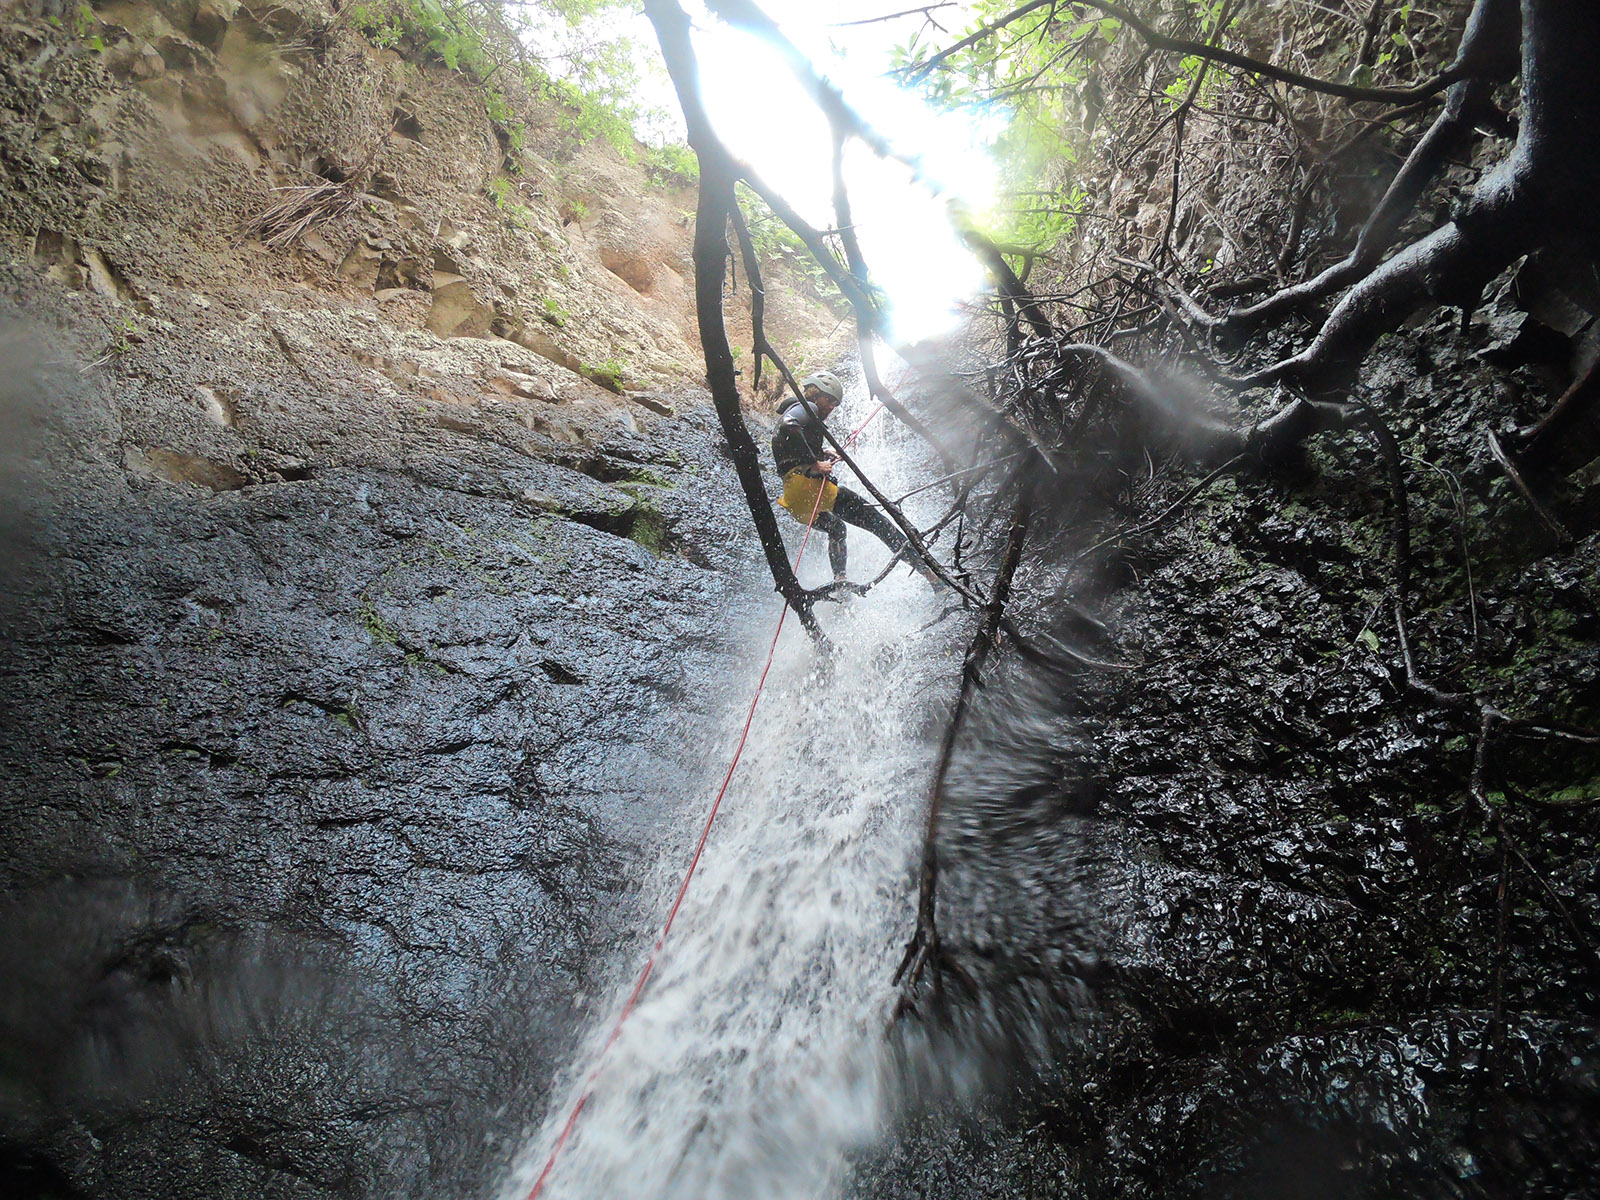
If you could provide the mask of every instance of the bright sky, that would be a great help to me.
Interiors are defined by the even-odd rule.
[[[921,14],[883,23],[842,25],[912,7],[903,0],[766,0],[761,6],[840,89],[860,114],[898,148],[920,157],[924,176],[943,193],[913,180],[906,168],[879,160],[858,143],[846,154],[846,173],[858,235],[875,281],[886,290],[893,306],[891,340],[910,343],[949,329],[956,321],[956,304],[974,295],[983,285],[982,269],[954,237],[945,207],[953,198],[980,212],[993,204],[998,172],[982,145],[984,132],[965,116],[933,113],[922,102],[884,79],[890,47],[909,38],[924,22]],[[697,30],[695,38],[708,108],[722,138],[813,225],[831,228],[831,141],[826,122],[776,53],[751,36],[730,30],[688,2]],[[947,30],[960,30],[967,20],[965,3],[935,11]],[[654,48],[653,32],[645,21],[639,41]],[[676,100],[669,92],[662,103],[676,113]]]

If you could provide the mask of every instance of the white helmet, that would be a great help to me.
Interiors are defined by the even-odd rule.
[[[844,385],[836,375],[827,371],[822,371],[805,377],[801,382],[802,395],[806,388],[814,386],[820,391],[831,397],[836,405],[842,402],[844,394]]]

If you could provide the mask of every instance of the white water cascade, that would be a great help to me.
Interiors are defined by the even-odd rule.
[[[903,565],[863,598],[817,610],[836,652],[827,666],[791,614],[744,752],[685,902],[640,1001],[604,1058],[585,1106],[540,1195],[553,1200],[815,1200],[835,1194],[850,1150],[874,1139],[890,1112],[885,1035],[895,997],[889,979],[910,926],[916,860],[937,731],[928,700],[953,688],[952,621],[931,632],[918,632],[940,609],[926,584]],[[503,1193],[504,1200],[526,1198],[587,1080],[650,945],[646,941],[625,970],[555,1092],[552,1108]],[[706,780],[680,819],[698,831],[735,744],[773,626],[753,633],[740,687],[731,691],[726,744],[705,746]],[[927,482],[926,472],[901,468],[898,432],[883,413],[864,431],[852,454],[890,497]],[[871,580],[887,561],[887,551],[866,532],[851,529],[850,577]],[[652,888],[663,916],[687,863],[676,853],[664,856]],[[806,551],[801,581],[813,586],[828,579],[826,538],[817,532]],[[858,384],[830,425],[849,432],[872,410]],[[802,527],[779,513],[793,550]],[[917,498],[931,508],[942,493],[935,488]]]

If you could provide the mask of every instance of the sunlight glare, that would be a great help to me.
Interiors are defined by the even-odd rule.
[[[897,148],[917,157],[921,182],[901,164],[883,161],[855,142],[844,162],[857,232],[874,279],[891,300],[890,340],[909,344],[949,330],[958,318],[958,308],[983,286],[983,270],[952,230],[948,205],[955,200],[972,211],[986,211],[993,203],[999,173],[984,144],[995,131],[961,114],[933,112],[920,98],[882,77],[889,64],[885,32],[853,38],[855,54],[836,54],[824,22],[860,15],[859,5],[778,0],[763,7],[841,90],[858,112]],[[774,49],[707,16],[702,10],[696,17],[695,41],[707,105],[719,135],[814,226],[831,228],[831,141],[826,122]]]
[[[716,131],[737,158],[748,163],[813,224],[830,225],[831,137],[826,121],[775,50],[756,39],[714,22],[695,29],[694,44],[701,65],[703,98]]]

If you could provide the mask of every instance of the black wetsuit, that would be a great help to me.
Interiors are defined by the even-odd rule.
[[[906,538],[883,514],[864,498],[840,485],[832,512],[817,512],[814,525],[828,534],[830,564],[836,577],[844,575],[847,561],[847,523],[866,530],[897,554],[905,547]],[[780,419],[771,443],[779,477],[785,477],[793,470],[799,469],[816,478],[815,463],[829,453],[820,416],[808,401],[792,400],[780,410]]]

